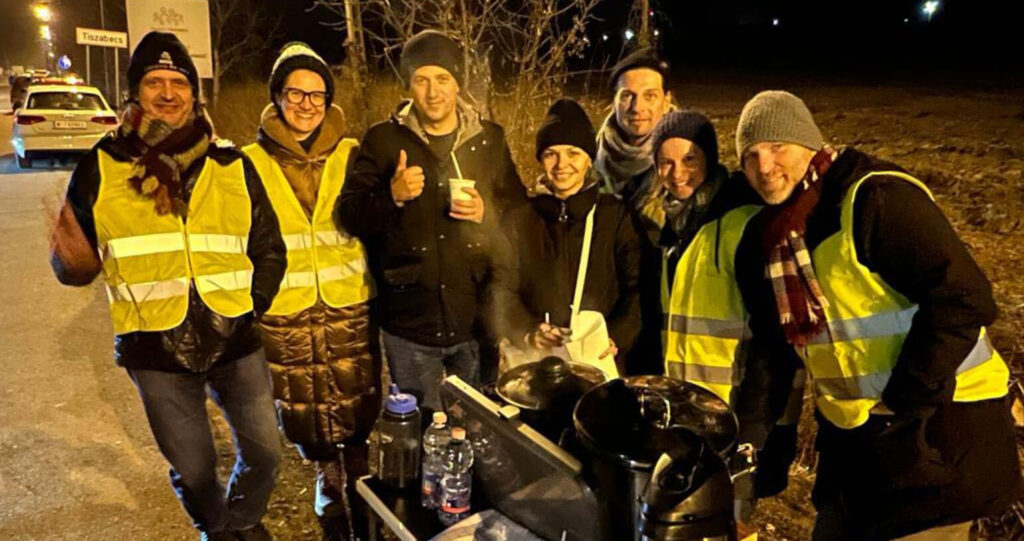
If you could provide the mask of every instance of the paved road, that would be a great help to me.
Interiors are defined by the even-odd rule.
[[[112,362],[112,332],[103,291],[98,284],[83,288],[69,288],[58,285],[48,266],[47,219],[43,200],[60,200],[66,185],[70,169],[19,171],[10,155],[0,157],[0,278],[0,415],[0,540],[195,539],[195,535],[168,487],[165,463],[154,445],[135,390],[126,374]],[[9,117],[0,116],[0,135],[0,143],[9,141]],[[0,90],[6,102],[6,88]]]

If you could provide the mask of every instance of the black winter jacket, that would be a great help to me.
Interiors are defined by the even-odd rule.
[[[254,266],[251,291],[255,315],[251,313],[230,319],[215,313],[203,303],[197,291],[190,284],[188,309],[185,319],[178,327],[162,332],[135,332],[115,337],[115,356],[118,364],[128,368],[183,372],[205,372],[216,362],[237,360],[256,351],[263,345],[254,318],[267,310],[278,290],[286,265],[286,249],[280,234],[277,219],[257,173],[247,157],[235,148],[221,148],[211,144],[205,158],[197,161],[185,173],[186,179],[184,198],[187,203],[195,183],[207,158],[225,166],[237,160],[243,160],[252,214],[247,253]],[[102,150],[117,160],[129,161],[138,153],[123,140],[107,135],[80,160],[71,177],[66,198],[93,249],[98,248],[93,211],[100,185],[98,150]],[[61,268],[55,263],[55,274],[62,280]]]
[[[479,324],[492,273],[492,241],[499,233],[497,226],[505,209],[525,203],[526,193],[516,171],[501,126],[482,119],[476,111],[459,103],[460,126],[453,150],[465,178],[474,180],[485,203],[484,223],[478,224],[449,218],[449,191],[447,179],[457,176],[451,156],[434,156],[412,110],[412,102],[404,101],[392,118],[371,127],[365,136],[336,206],[335,215],[341,227],[360,238],[367,248],[371,272],[376,279],[383,330],[422,345],[446,347],[475,338],[474,326]],[[392,197],[390,184],[401,150],[406,151],[408,167],[422,166],[426,180],[422,195],[398,208]]]
[[[991,324],[997,315],[991,286],[938,206],[921,189],[897,177],[876,176],[861,185],[854,208],[854,234],[858,260],[919,307],[882,399],[896,416],[872,416],[866,424],[851,430],[839,429],[819,416],[819,464],[814,500],[818,508],[843,500],[849,514],[865,531],[850,533],[856,539],[888,539],[940,525],[962,522],[1003,510],[1021,495],[1021,478],[1007,399],[968,403],[952,402],[956,368],[974,347],[980,327]],[[792,347],[786,343],[778,320],[770,282],[765,277],[765,257],[760,248],[759,227],[756,216],[741,242],[737,256],[738,282],[751,317],[755,353],[743,384],[745,397],[759,396],[766,400],[759,408],[769,418],[777,418],[783,409],[793,370],[800,362]],[[810,251],[840,229],[840,205],[848,187],[871,171],[901,170],[848,147],[824,174],[820,202],[808,219],[806,240]]]
[[[525,334],[536,329],[548,312],[552,324],[568,328],[587,215],[596,203],[591,248],[581,309],[598,311],[605,316],[610,336],[618,348],[620,361],[633,347],[640,329],[640,314],[638,282],[640,273],[640,242],[636,223],[624,203],[612,195],[600,194],[595,184],[563,201],[551,195],[540,195],[530,200],[530,204],[516,209],[506,217],[503,228],[508,236],[512,255],[508,281],[500,274],[498,306],[506,309],[496,318],[502,334],[515,344],[521,345]]]

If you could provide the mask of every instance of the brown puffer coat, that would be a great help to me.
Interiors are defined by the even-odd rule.
[[[297,313],[285,316],[264,315],[261,322],[266,351],[272,374],[275,400],[280,422],[288,439],[295,443],[304,457],[313,460],[329,460],[337,457],[336,445],[343,442],[353,444],[364,442],[378,417],[381,401],[381,362],[377,328],[371,319],[371,303],[361,303],[340,308],[330,307],[319,298],[316,304]],[[273,106],[268,106],[263,113],[257,142],[281,167],[299,202],[309,216],[315,206],[325,162],[342,138],[345,124],[341,108],[331,106],[308,152],[293,138]]]

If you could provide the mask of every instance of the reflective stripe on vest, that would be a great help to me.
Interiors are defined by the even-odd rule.
[[[332,307],[343,307],[369,300],[374,294],[373,282],[367,268],[365,251],[359,240],[337,229],[333,219],[335,203],[343,187],[348,160],[357,143],[352,139],[343,139],[325,163],[312,219],[306,214],[278,163],[258,144],[249,145],[242,150],[249,155],[259,174],[277,215],[283,239],[288,250],[288,263],[279,291],[267,313],[273,315],[289,315],[313,306],[319,297]]]
[[[853,212],[857,191],[864,181],[876,175],[897,177],[916,185],[931,196],[931,192],[921,182],[902,172],[887,171],[871,173],[858,180],[848,190],[842,202],[840,231],[825,240],[813,251],[812,259],[821,288],[830,305],[824,310],[829,323],[820,335],[812,339],[802,354],[812,378],[818,410],[832,423],[841,428],[854,428],[867,421],[872,407],[879,403],[918,308],[857,259],[853,233]],[[1001,397],[1007,393],[1008,368],[991,344],[986,331],[982,327],[977,343],[956,371],[955,401],[968,402]]]
[[[252,265],[246,254],[251,218],[251,209],[242,161],[238,159],[225,167],[207,158],[190,196],[187,224],[173,214],[157,215],[152,200],[137,193],[126,180],[132,175],[132,163],[117,161],[103,151],[97,151],[101,178],[99,192],[93,209],[99,246],[115,332],[119,335],[139,331],[159,331],[175,328],[187,315],[189,283],[194,282],[201,299],[215,312],[228,317],[236,317],[252,310],[251,289]]]
[[[704,225],[698,232],[679,260],[673,280],[669,302],[665,354],[667,375],[700,385],[729,403],[734,389],[742,377],[742,362],[750,335],[747,312],[743,305],[735,274],[735,255],[745,227],[761,207],[749,205],[732,210],[718,220]]]

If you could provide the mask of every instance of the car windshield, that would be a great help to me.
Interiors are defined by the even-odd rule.
[[[33,109],[87,110],[105,110],[106,108],[98,95],[78,92],[64,91],[55,91],[51,92],[33,92],[29,98],[27,109]]]

